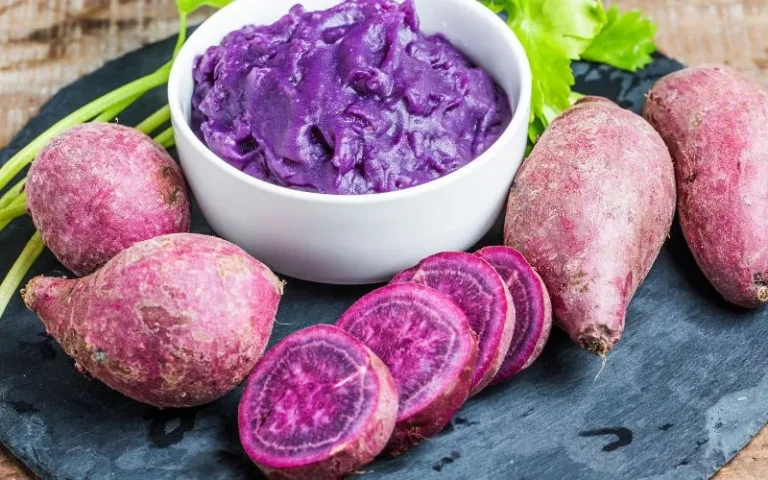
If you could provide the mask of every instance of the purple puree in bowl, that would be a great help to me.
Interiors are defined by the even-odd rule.
[[[428,36],[421,32],[412,0],[400,4],[390,0],[350,0],[323,12],[306,12],[302,6],[294,6],[287,15],[271,26],[247,26],[228,35],[219,46],[210,47],[195,63],[192,128],[212,151],[239,170],[271,183],[300,190],[333,194],[361,194],[394,191],[429,182],[461,168],[488,149],[499,137],[512,117],[508,97],[486,72],[476,66],[441,35]]]

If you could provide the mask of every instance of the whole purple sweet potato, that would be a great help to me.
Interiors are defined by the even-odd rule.
[[[38,155],[30,168],[26,185],[27,210],[46,245],[63,264],[78,276],[90,274],[119,252],[135,243],[165,234],[190,231],[190,203],[185,183],[179,167],[163,148],[146,135],[132,128],[110,123],[89,123],[74,127],[53,139]]]
[[[398,388],[399,406],[395,430],[389,443],[391,453],[398,454],[415,444],[438,433],[448,424],[455,413],[465,402],[468,397],[478,354],[477,341],[464,312],[447,296],[429,287],[411,282],[388,285],[378,289],[359,300],[343,314],[337,325],[365,343],[388,367]]]
[[[645,109],[645,116],[664,138],[674,158],[679,196],[678,207],[681,229],[700,268],[717,290],[730,302],[746,307],[755,307],[768,303],[768,140],[768,94],[757,82],[726,66],[708,65],[684,70],[667,76],[655,85],[649,94]]]
[[[22,293],[26,305],[40,316],[48,331],[75,361],[77,366],[112,388],[136,400],[159,407],[183,407],[203,404],[219,398],[239,384],[251,370],[266,348],[282,291],[282,284],[268,268],[234,245],[215,237],[192,234],[171,234],[138,243],[118,254],[96,273],[80,279],[37,277],[30,281]]]
[[[398,394],[393,380],[387,368],[377,356],[360,341],[339,328],[328,325],[317,325],[299,331],[285,338],[270,350],[249,376],[239,406],[238,423],[241,442],[248,455],[270,479],[291,480],[333,480],[343,478],[375,458],[385,447],[394,428],[398,405]]]
[[[515,312],[512,298],[504,281],[490,264],[478,256],[463,252],[444,252],[427,257],[416,266],[400,273],[392,279],[391,283],[410,282],[421,283],[447,295],[467,316],[470,326],[476,335],[478,344],[478,356],[472,380],[470,396],[477,394],[491,382],[501,368],[509,349],[515,329]]]
[[[657,132],[639,116],[606,100],[589,97],[556,118],[545,132],[518,173],[509,196],[505,228],[505,244],[519,251],[540,274],[550,294],[556,319],[573,340],[591,352],[606,355],[621,337],[628,305],[653,264],[670,229],[675,209],[675,190],[673,166],[668,150]]]

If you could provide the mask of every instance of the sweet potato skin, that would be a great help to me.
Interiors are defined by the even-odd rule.
[[[510,193],[505,226],[505,244],[519,251],[539,273],[551,295],[552,307],[558,323],[574,341],[593,353],[603,355],[610,351],[622,335],[627,307],[637,289],[649,271],[670,229],[675,209],[675,190],[673,166],[668,150],[659,136],[642,118],[603,99],[587,98],[555,119],[539,141],[517,175]]]
[[[27,209],[44,241],[60,262],[78,276],[90,274],[119,252],[135,243],[165,234],[189,231],[191,214],[188,192],[180,169],[167,152],[149,137],[132,128],[110,123],[88,123],[73,128],[56,137],[40,152],[30,168],[26,187]]]
[[[715,65],[704,65],[671,74],[657,83],[649,94],[644,113],[645,117],[661,134],[673,155],[677,180],[679,217],[681,228],[691,251],[702,271],[712,284],[729,302],[748,308],[757,307],[768,301],[768,158],[768,95],[757,82],[728,67]]]
[[[40,276],[30,280],[23,293],[25,304],[40,316],[48,331],[75,361],[77,366],[110,387],[138,401],[159,407],[188,407],[213,401],[237,386],[251,370],[263,353],[269,339],[283,286],[269,269],[234,245],[214,237],[192,234],[171,234],[139,243],[117,255],[99,271],[87,277],[73,280]]]

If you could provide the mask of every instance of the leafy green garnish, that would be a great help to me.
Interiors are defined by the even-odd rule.
[[[479,0],[497,14],[506,13],[508,25],[516,35],[527,53],[533,78],[529,140],[535,143],[553,118],[573,104],[575,97],[571,87],[575,84],[570,64],[574,60],[586,59],[585,52],[591,51],[595,60],[633,71],[650,62],[650,54],[655,48],[652,42],[653,32],[648,29],[654,25],[635,11],[621,16],[616,8],[612,8],[606,12],[601,0]],[[631,49],[632,42],[641,42],[639,48]]]
[[[653,40],[657,31],[657,27],[653,21],[643,17],[641,11],[631,11],[623,14],[615,7],[611,7],[607,13],[607,24],[593,40],[589,47],[582,53],[581,58],[585,60],[606,64],[629,71],[636,72],[652,62],[651,54],[657,50]]]
[[[529,140],[535,142],[554,116],[570,106],[571,87],[574,83],[570,61],[578,59],[582,51],[587,48],[606,22],[605,13],[600,0],[480,0],[496,13],[506,12],[507,22],[520,41],[528,56],[533,80],[531,112],[529,131]]]

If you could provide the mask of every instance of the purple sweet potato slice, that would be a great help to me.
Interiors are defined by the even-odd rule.
[[[494,378],[492,384],[501,383],[530,366],[540,355],[551,331],[552,321],[552,311],[549,295],[541,278],[520,253],[511,248],[502,246],[494,246],[481,249],[476,254],[493,266],[505,282],[513,299],[515,311],[515,330],[509,350],[500,370]]]
[[[239,432],[242,445],[249,456],[270,479],[317,480],[342,478],[372,460],[385,448],[395,426],[398,401],[397,389],[388,369],[376,355],[360,341],[339,328],[328,325],[317,325],[299,331],[285,338],[270,350],[249,376],[239,406]]]
[[[473,376],[470,396],[476,394],[488,385],[497,374],[506,356],[513,337],[515,322],[515,314],[513,302],[508,289],[503,280],[490,264],[477,256],[462,252],[446,252],[427,257],[417,266],[400,273],[393,279],[391,283],[412,282],[424,284],[445,294],[452,299],[466,315],[478,341],[478,358]]]
[[[441,431],[468,397],[477,355],[477,343],[466,316],[461,309],[444,294],[425,286],[410,282],[385,286],[367,295],[354,304],[336,324],[361,340],[378,355],[389,368],[397,385],[399,396],[399,407],[396,426],[389,447],[392,454],[398,454],[425,438],[431,437]]]

